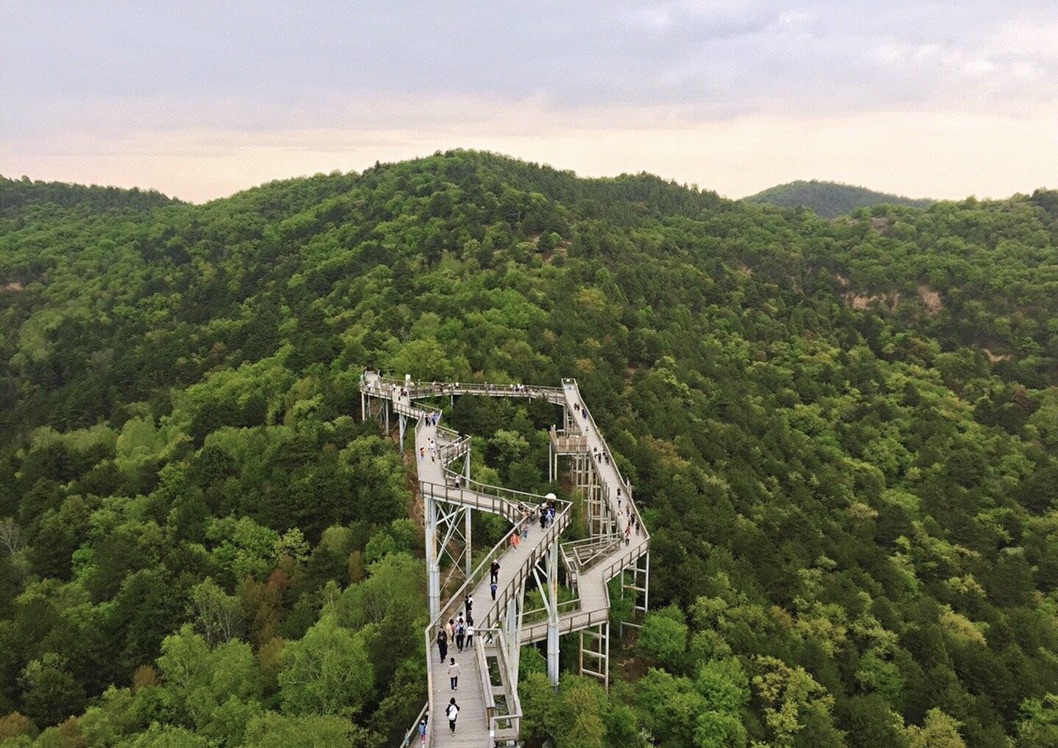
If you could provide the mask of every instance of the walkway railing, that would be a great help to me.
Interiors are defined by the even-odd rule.
[[[565,543],[560,545],[566,567],[572,572],[578,575],[588,570],[619,548],[624,541],[620,534],[614,534]]]
[[[610,611],[609,602],[607,599],[607,606],[590,611],[573,610],[563,614],[559,617],[558,628],[560,635],[571,633],[592,627],[609,621]],[[548,633],[548,623],[542,622],[522,627],[522,643],[533,643],[546,640]]]
[[[553,402],[561,402],[564,397],[563,388],[513,383],[433,382],[413,382],[380,375],[375,386],[365,389],[370,394],[381,397],[387,397],[392,393],[394,386],[399,391],[406,391],[411,400],[452,395],[469,395],[499,397],[522,397],[531,399],[544,397]]]
[[[545,531],[544,539],[532,545],[514,578],[497,594],[496,603],[484,620],[484,626],[495,626],[499,624],[499,617],[516,595],[520,598],[526,582],[532,573],[533,569],[547,551],[548,546],[568,527],[571,515],[571,504],[564,502],[565,506],[558,512],[552,524]]]
[[[520,734],[521,708],[517,688],[507,689],[509,698],[502,712],[496,702],[495,693],[496,685],[491,680],[491,672],[486,659],[486,651],[494,650],[501,677],[506,679],[517,678],[517,674],[512,672],[512,664],[507,661],[507,645],[505,632],[499,628],[487,628],[478,632],[479,644],[476,649],[479,668],[482,674],[482,688],[486,719],[489,727],[489,746],[494,745],[497,740],[516,740]]]

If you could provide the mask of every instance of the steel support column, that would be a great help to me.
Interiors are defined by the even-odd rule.
[[[470,579],[473,570],[472,547],[472,513],[469,509],[464,511],[465,518],[464,533],[465,550],[464,551],[464,570],[466,579]]]
[[[559,547],[557,537],[550,545],[547,556],[547,577],[548,595],[547,666],[549,680],[553,688],[558,688],[559,676],[559,629],[558,606],[558,555]]]
[[[522,620],[522,612],[521,608],[522,594],[512,596],[507,604],[506,617],[506,625],[503,638],[503,642],[507,648],[505,653],[509,671],[508,675],[511,683],[517,684],[520,658],[520,636]]]
[[[437,537],[438,523],[438,513],[437,502],[427,492],[423,492],[422,497],[424,506],[425,522],[425,538],[427,569],[429,611],[431,620],[436,619],[440,612],[440,556]]]

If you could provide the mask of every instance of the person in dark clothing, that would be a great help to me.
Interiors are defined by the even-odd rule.
[[[438,646],[442,664],[445,660],[448,652],[448,636],[443,626],[439,631],[436,639]]]
[[[460,616],[456,624],[455,642],[458,650],[462,651],[464,647],[465,633],[465,622],[462,616]]]

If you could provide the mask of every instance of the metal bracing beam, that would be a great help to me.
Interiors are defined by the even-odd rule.
[[[521,633],[523,610],[524,586],[520,594],[512,596],[508,602],[505,617],[506,624],[502,641],[506,648],[504,652],[509,671],[508,676],[511,682],[517,687],[520,658]]]
[[[448,574],[443,582],[446,587],[457,572],[469,576],[471,569],[472,550],[470,536],[471,511],[469,507],[445,503],[435,499],[429,491],[420,486],[424,505],[429,606],[432,619],[440,613],[441,573],[442,562],[447,559]]]
[[[632,595],[633,611],[642,614],[636,621],[620,621],[620,635],[624,636],[625,625],[631,628],[641,628],[642,618],[648,612],[649,598],[649,551],[641,556],[631,565],[621,570],[620,579],[621,596],[624,600],[626,590]]]
[[[440,556],[437,544],[437,535],[438,527],[436,506],[437,502],[429,494],[423,493],[422,497],[424,505],[425,523],[425,539],[428,583],[428,596],[430,619],[434,620],[440,615]]]
[[[643,608],[644,615],[649,609],[649,590],[650,568],[650,558],[649,551],[640,558],[643,564],[643,575],[644,579],[643,588]],[[637,568],[640,562],[641,561],[637,561]]]
[[[552,687],[557,689],[559,678],[559,639],[558,616],[558,543],[557,538],[551,543],[547,556],[548,560],[547,569],[548,594],[551,604],[549,608],[548,625],[547,654],[548,676]]]
[[[595,626],[579,631],[579,647],[578,668],[579,674],[594,676],[603,682],[604,687],[608,690],[609,678],[609,622],[605,621]]]
[[[558,582],[559,548],[557,539],[550,544],[547,552],[533,569],[533,574],[541,593],[544,607],[548,613],[547,626],[547,667],[549,680],[552,686],[557,688],[559,679],[559,645]],[[544,569],[539,568],[542,562]]]
[[[470,579],[473,569],[472,546],[472,513],[469,508],[464,508],[464,551],[463,555],[464,565],[464,574],[466,579]]]

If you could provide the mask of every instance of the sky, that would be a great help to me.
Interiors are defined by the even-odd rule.
[[[552,0],[344,0],[164,0],[0,0],[0,176],[154,189],[195,203],[211,200],[275,179],[325,172],[352,171],[454,148],[488,150],[594,177],[644,171],[737,198],[795,179],[833,180],[913,197],[1000,198],[1058,184],[1058,2],[1054,0],[801,0],[676,0],[664,2]]]

